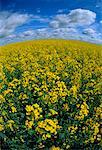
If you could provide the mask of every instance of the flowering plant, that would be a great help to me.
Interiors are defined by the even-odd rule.
[[[102,90],[101,92],[102,84],[101,86],[102,67],[101,58],[102,50],[102,46],[76,41],[52,40],[40,40],[36,41],[32,41],[8,45],[6,46],[0,47],[0,102],[1,118],[0,116],[1,145],[2,149],[39,149],[49,149],[53,150],[68,149],[84,149],[91,148],[97,150],[101,148],[101,129],[100,122],[102,110],[101,98]]]

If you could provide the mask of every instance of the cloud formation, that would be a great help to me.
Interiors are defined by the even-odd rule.
[[[4,44],[11,43],[9,42],[21,41],[25,40],[38,39],[55,38],[69,39],[73,39],[91,42],[94,43],[102,43],[101,35],[98,33],[93,29],[89,28],[83,29],[83,31],[81,32],[78,31],[78,29],[72,28],[59,28],[55,29],[47,28],[41,28],[43,29],[28,30],[21,33],[16,34],[12,34],[5,38],[1,39],[1,43]]]
[[[0,44],[6,44],[11,42],[27,40],[34,39],[54,38],[73,39],[81,40],[85,41],[89,41],[95,43],[101,43],[102,41],[101,37],[102,35],[97,29],[96,26],[96,13],[89,10],[81,9],[74,9],[76,10],[71,10],[70,13],[66,14],[60,11],[59,12],[57,15],[53,16],[49,16],[49,18],[43,16],[37,15],[24,14],[18,13],[14,13],[6,11],[0,13],[0,38],[1,36]],[[35,23],[37,22],[37,28],[32,27],[32,28],[27,27],[26,30],[23,27],[23,25],[26,25],[30,23],[31,22]],[[17,32],[16,28],[21,27],[25,30],[20,30],[20,32]],[[39,24],[40,26],[40,23],[44,23],[42,24],[46,26],[42,26],[42,28],[38,27]],[[97,24],[101,26],[101,22]]]
[[[25,14],[19,13],[14,13],[6,11],[2,11],[4,12],[0,12],[0,37],[4,37],[8,36],[13,33],[16,29],[16,28],[28,23],[28,22],[33,21],[43,22],[47,22],[50,20],[47,18],[36,15]],[[24,33],[27,34],[29,33]]]
[[[82,33],[90,36],[94,36],[96,33],[97,32],[93,29],[91,28],[87,28],[85,29],[84,29]]]
[[[77,9],[70,11],[70,13],[68,14],[60,14],[56,15],[50,23],[50,25],[49,23],[50,27],[55,28],[60,28],[71,26],[71,27],[74,26],[86,26],[90,25],[94,23],[96,18],[96,13],[89,10],[81,9]]]
[[[4,37],[15,31],[15,30],[17,27],[22,25],[28,21],[31,17],[31,15],[25,14],[16,13],[12,13],[7,11],[2,11],[4,12],[0,12],[0,37]]]

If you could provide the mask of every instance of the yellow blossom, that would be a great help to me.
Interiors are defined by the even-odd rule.
[[[11,131],[15,130],[13,129],[14,121],[13,120],[9,120],[8,119],[7,124],[6,126],[11,129]]]
[[[30,129],[31,129],[34,123],[32,122],[34,121],[30,121],[26,120],[25,124],[29,130]]]
[[[13,113],[17,112],[16,107],[12,106],[11,109]]]
[[[53,146],[49,149],[52,150],[61,150],[60,147],[57,147]]]
[[[34,110],[33,106],[29,105],[26,105],[26,111],[29,112],[33,111]]]
[[[3,131],[4,129],[4,127],[1,123],[0,125],[0,131]]]
[[[0,96],[0,103],[1,103],[5,102],[5,98],[1,95]]]

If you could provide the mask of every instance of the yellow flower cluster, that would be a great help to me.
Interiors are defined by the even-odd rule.
[[[0,124],[0,130],[5,136],[5,133],[8,139],[4,145],[15,142],[20,140],[24,144],[21,149],[29,149],[30,142],[36,144],[40,148],[41,146],[44,150],[49,145],[49,149],[55,150],[64,149],[71,149],[74,144],[82,145],[88,143],[92,143],[97,142],[99,145],[101,141],[100,125],[100,121],[102,117],[102,106],[101,102],[102,86],[102,67],[101,63],[102,53],[102,46],[87,43],[78,41],[56,40],[38,40],[26,42],[11,44],[4,46],[0,46],[0,109],[1,113]],[[35,133],[34,141],[30,136],[23,134],[27,132],[29,134]],[[24,140],[27,138],[28,142],[26,146]],[[54,140],[56,140],[55,146],[52,147],[50,146],[54,145]],[[11,132],[15,134],[11,138]],[[59,142],[59,147],[56,146]],[[10,145],[11,150],[13,145]],[[59,139],[60,136],[63,139]],[[81,142],[81,137],[83,137]],[[66,135],[69,133],[69,136]]]
[[[33,125],[35,120],[39,120],[37,119],[42,118],[41,111],[42,113],[42,107],[41,109],[37,103],[36,103],[32,105],[26,105],[26,109],[25,107],[26,111],[27,119],[25,123],[25,125],[29,128],[27,129],[32,128]],[[29,120],[30,120],[30,121],[29,122]]]
[[[4,77],[3,67],[1,63],[0,64],[0,79],[4,79],[5,75]]]
[[[100,125],[101,124],[97,123],[93,125],[94,131],[94,135],[97,135],[99,131],[99,127]]]
[[[100,124],[96,122],[96,124],[93,124],[92,129],[93,129],[93,133],[90,139],[88,139],[92,142],[90,143],[95,143],[93,142],[97,139],[99,142],[101,139],[101,135],[99,134],[98,136],[99,130],[99,128]]]
[[[12,131],[15,129],[13,127],[15,122],[12,120],[8,120],[7,123],[6,127],[9,128],[10,128],[11,132]]]
[[[60,98],[64,98],[68,95],[68,91],[66,86],[64,82],[63,81],[59,81],[55,82],[54,80],[56,80],[56,78],[54,78],[53,81],[55,83],[52,83],[52,86],[50,92],[48,89],[49,87],[50,86],[45,83],[44,82],[42,87],[43,89],[42,90],[47,92],[46,96],[44,98],[45,101],[49,103],[54,103],[58,102],[59,97]]]
[[[13,90],[9,89],[5,90],[3,94],[4,94],[5,97],[7,95],[13,93]]]
[[[6,102],[5,101],[5,97],[4,99],[3,95],[0,94],[0,103]]]
[[[67,103],[66,103],[64,104],[63,105],[63,109],[66,109],[64,110],[69,111],[70,108],[69,107]]]
[[[87,126],[85,127],[83,127],[85,133],[85,129],[88,133],[89,132],[88,129],[90,125],[90,129],[89,129],[91,133],[90,138],[86,140],[85,139],[85,143],[92,142],[90,143],[94,143],[95,139],[96,140],[99,142],[101,142],[101,134],[99,128],[100,128],[100,124],[98,122],[94,123],[94,122],[91,118],[87,120],[86,123]]]
[[[52,150],[61,150],[60,147],[57,147],[53,146],[49,149]]]
[[[69,125],[68,130],[71,134],[75,134],[73,133],[77,132],[78,126],[77,128],[77,124],[76,126],[70,126]]]
[[[0,117],[0,131],[4,130],[4,127],[3,122],[4,122],[2,117]]]
[[[4,125],[0,124],[0,131],[4,130]]]
[[[54,109],[49,109],[50,113],[47,115],[51,116],[58,115],[58,111],[57,113]]]
[[[30,121],[26,120],[25,123],[26,127],[29,129],[31,129],[34,124],[34,121]]]
[[[76,115],[75,118],[79,120],[85,119],[83,118],[88,115],[89,111],[88,108],[89,110],[88,104],[87,106],[86,102],[83,102],[83,104],[81,104],[80,109],[79,115]],[[79,105],[76,106],[79,107]]]
[[[8,85],[10,89],[11,88],[16,89],[19,84],[20,86],[20,80],[19,80],[15,78],[15,80],[14,78],[11,82],[10,81]]]
[[[12,113],[16,113],[17,111],[17,110],[13,103],[9,103],[11,104],[7,104],[10,106],[11,110]]]
[[[27,94],[21,93],[20,92],[19,99],[22,101],[28,98]]]
[[[72,87],[70,90],[73,94],[74,97],[77,98],[77,87],[75,85],[73,86]]]
[[[38,126],[36,127],[36,131],[42,135],[42,139],[44,140],[48,138],[52,138],[51,137],[52,134],[56,135],[57,134],[57,130],[61,128],[62,127],[58,125],[58,122],[55,118],[54,120],[50,119],[45,119],[44,121],[40,121],[38,122]]]
[[[94,109],[96,113],[95,112],[95,117],[97,120],[102,119],[102,103],[100,106],[96,108],[95,106],[95,109]]]
[[[16,108],[13,106],[11,106],[11,109],[13,113],[17,112]]]

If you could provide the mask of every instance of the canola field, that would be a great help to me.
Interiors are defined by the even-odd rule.
[[[0,121],[0,126],[1,150],[6,150],[68,150],[101,150],[102,140],[101,142],[102,127],[101,129],[102,107],[102,46],[91,44],[84,42],[77,41],[71,40],[38,40],[32,41],[12,44],[0,47],[0,113],[1,114]]]

